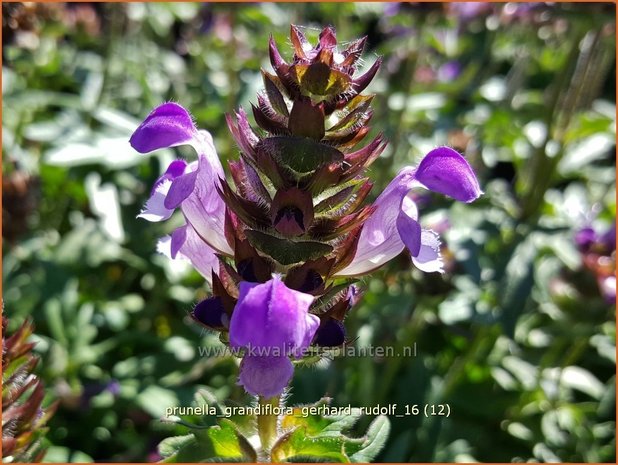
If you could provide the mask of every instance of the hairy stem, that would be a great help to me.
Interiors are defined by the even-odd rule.
[[[268,399],[261,396],[258,399],[260,413],[257,417],[257,427],[262,449],[263,460],[267,461],[270,454],[270,449],[274,442],[277,436],[278,422],[278,415],[272,414],[261,414],[262,411],[268,412],[269,407],[267,406],[271,405],[273,409],[279,407],[280,403],[280,397],[273,397]]]

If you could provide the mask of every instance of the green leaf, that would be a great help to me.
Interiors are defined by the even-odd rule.
[[[193,434],[185,436],[180,436],[181,439],[169,438],[165,439],[159,446],[159,451],[164,458],[163,463],[190,463],[201,462],[215,457],[214,456],[210,441],[201,441]],[[163,452],[172,452],[172,455],[165,457]]]
[[[533,272],[536,249],[534,242],[535,237],[531,234],[521,241],[514,249],[507,266],[506,271],[501,284],[502,291],[500,300],[502,311],[500,315],[500,322],[505,332],[509,337],[513,337],[515,330],[516,324],[528,301],[534,284],[534,276]]]
[[[300,461],[301,459],[308,462],[323,461],[342,463],[349,463],[350,461],[345,453],[344,446],[344,441],[342,437],[308,437],[304,428],[300,427],[288,433],[287,433],[278,440],[271,450],[271,461],[275,462],[290,461]]]
[[[390,422],[386,416],[380,415],[371,424],[368,429],[365,442],[363,444],[361,449],[351,455],[350,458],[352,462],[370,462],[375,458],[386,443],[390,430]]]
[[[157,449],[160,455],[164,458],[170,457],[179,452],[182,448],[190,445],[191,444],[196,443],[195,435],[191,434],[181,436],[175,436],[167,438],[160,442]]]
[[[353,427],[356,422],[363,416],[362,412],[360,408],[351,408],[351,413],[348,415],[328,416],[324,418],[334,421],[326,427],[325,427],[322,433],[333,432],[342,432],[349,429]]]
[[[222,419],[219,426],[213,426],[207,430],[207,434],[211,441],[213,447],[213,451],[216,457],[227,458],[238,458],[250,462],[255,462],[257,458],[257,454],[244,436],[240,435],[232,422],[226,419]]]
[[[215,461],[232,461],[253,462],[257,461],[257,454],[246,438],[238,432],[235,426],[230,420],[222,419],[219,425],[212,426],[205,430],[194,430],[192,434],[168,438],[162,441],[157,448],[166,463],[173,463]]]
[[[290,415],[285,415],[281,421],[281,428],[284,430],[290,430],[299,427],[304,428],[307,435],[316,436],[331,424],[332,422],[327,419],[328,418],[318,414],[307,414],[308,410],[313,407],[318,408],[323,405],[327,405],[331,402],[329,398],[322,398],[316,403],[309,405],[301,405],[293,407],[293,413]]]

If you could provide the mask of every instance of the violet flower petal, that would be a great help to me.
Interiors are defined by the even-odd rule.
[[[260,355],[290,355],[303,350],[309,345],[319,325],[319,318],[307,312],[314,298],[313,296],[287,288],[278,275],[273,275],[273,279],[265,283],[257,283],[241,282],[238,302],[233,312],[230,324],[230,345],[235,348],[247,347],[251,350],[270,350],[274,353],[260,352]]]
[[[165,179],[156,186],[151,196],[147,201],[141,212],[137,216],[137,218],[142,218],[151,222],[157,222],[169,219],[172,215],[175,209],[169,209],[165,207],[165,201],[172,183],[170,179]]]
[[[189,171],[175,179],[172,183],[164,202],[166,208],[174,210],[181,205],[183,201],[189,197],[194,191],[198,173],[198,166],[193,166],[191,171]]]
[[[196,129],[189,112],[176,103],[165,103],[155,109],[137,129],[131,137],[130,142],[135,149],[143,153],[162,148],[184,145],[191,145],[197,153],[198,161],[187,166],[181,175],[172,176],[177,170],[170,174],[172,183],[165,192],[161,189],[155,202],[147,210],[154,210],[152,218],[169,218],[169,211],[180,206],[187,220],[210,246],[221,253],[231,256],[233,252],[225,237],[225,204],[217,191],[219,179],[224,177],[224,172],[209,132]],[[160,199],[164,196],[162,208]]]
[[[159,177],[155,182],[153,186],[151,191],[151,195],[153,194],[158,186],[166,180],[172,180],[182,175],[187,167],[187,163],[183,160],[173,160],[168,166],[164,174]]]
[[[213,270],[219,271],[219,260],[215,254],[216,253],[200,236],[190,224],[186,224],[173,232],[171,236],[171,246],[170,253],[173,260],[179,255],[189,260],[195,269],[210,283]]]
[[[443,264],[440,252],[440,240],[438,234],[431,230],[424,229],[421,233],[421,244],[419,254],[412,257],[413,264],[422,271],[427,272],[444,272],[443,268]]]
[[[196,177],[193,192],[179,205],[186,218],[205,241],[212,247],[222,253],[228,255],[233,254],[233,250],[228,243],[225,234],[225,214],[226,206],[217,189],[220,180],[225,178],[222,166],[217,156],[211,136],[205,131],[199,131],[202,152],[197,151],[199,157]],[[173,183],[191,183],[191,177],[187,180],[181,177],[175,179]],[[175,186],[171,186],[170,193]]]
[[[401,209],[396,221],[397,230],[400,237],[410,252],[411,256],[415,257],[419,254],[421,247],[421,227],[418,221],[418,210],[414,201],[409,194],[402,200]]]
[[[141,153],[147,153],[158,149],[176,146],[190,143],[194,137],[196,129],[190,114],[181,106],[173,102],[169,102],[161,105],[154,109],[138,127],[131,137],[129,142],[134,149]]]
[[[405,245],[401,238],[397,229],[397,219],[400,213],[403,200],[414,185],[414,169],[410,167],[402,169],[375,201],[376,210],[365,223],[361,232],[354,260],[346,267],[337,273],[337,276],[353,276],[367,273],[378,268],[399,254],[404,249]]]
[[[184,225],[173,232],[171,236],[165,236],[160,239],[157,244],[157,251],[172,260],[189,261],[192,265],[205,279],[209,283],[211,283],[212,277],[212,270],[218,270],[219,262],[214,250],[204,242],[190,225]]]
[[[437,75],[439,81],[444,82],[450,82],[455,80],[461,73],[462,68],[460,63],[456,60],[452,60],[445,63],[439,67]]]
[[[271,398],[281,394],[292,378],[294,369],[292,362],[285,356],[274,357],[262,356],[245,355],[241,363],[238,384],[244,387],[247,392],[256,396],[262,396],[265,398]]]
[[[588,226],[581,229],[576,233],[574,239],[577,246],[580,251],[585,252],[589,251],[591,247],[598,239],[598,234],[593,228]]]
[[[301,356],[303,351],[308,347],[320,324],[320,319],[316,316],[308,313],[309,307],[313,301],[313,296],[288,288],[278,275],[273,275],[273,279],[265,283],[251,283],[244,281],[240,283],[240,294],[230,322],[230,346],[234,348],[247,348],[240,369],[239,383],[251,394],[269,398],[281,394],[290,381],[294,372],[294,367],[288,355]]]
[[[402,169],[375,201],[376,210],[365,223],[361,232],[355,256],[351,263],[335,275],[340,276],[357,276],[375,270],[396,256],[406,247],[410,250],[415,265],[424,271],[442,271],[442,264],[439,252],[439,240],[436,234],[430,231],[421,231],[416,204],[412,197],[408,195],[413,188],[424,187],[465,202],[471,202],[482,194],[474,172],[464,157],[449,147],[438,147],[427,154],[416,169],[408,166]]]
[[[438,147],[427,154],[420,163],[416,171],[415,177],[417,181],[432,191],[446,195],[460,201],[469,203],[478,198],[482,193],[477,179],[472,169],[464,157],[454,150],[448,147]]]
[[[182,175],[187,167],[187,163],[182,160],[174,160],[168,167],[165,173],[156,180],[151,191],[151,195],[141,212],[137,217],[142,218],[148,221],[155,222],[166,220],[170,218],[174,211],[174,207],[170,207],[166,204],[169,191],[174,179]]]

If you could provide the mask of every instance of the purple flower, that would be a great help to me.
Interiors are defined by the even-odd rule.
[[[173,213],[174,209],[169,209],[165,207],[165,200],[173,180],[183,174],[187,170],[194,170],[196,166],[187,167],[187,163],[182,160],[174,160],[168,167],[165,173],[156,180],[151,190],[151,196],[142,211],[137,217],[146,219],[148,221],[156,222],[169,219]]]
[[[217,296],[213,296],[198,303],[192,312],[191,315],[195,320],[207,327],[217,330],[229,327],[229,321],[221,297]]]
[[[584,266],[596,275],[597,282],[602,296],[607,303],[611,304],[615,304],[616,300],[616,285],[615,262],[616,238],[616,224],[614,221],[611,226],[603,233],[588,225],[576,232],[574,239],[576,244],[581,253]]]
[[[484,15],[494,9],[492,4],[485,2],[454,2],[449,4],[448,5],[448,9],[453,15],[458,17],[462,21],[471,20]]]
[[[440,66],[437,73],[437,77],[439,81],[444,82],[450,82],[455,80],[461,73],[461,66],[459,62],[455,60],[451,60]]]
[[[604,233],[600,236],[599,241],[602,245],[607,253],[610,254],[616,251],[616,224],[617,223],[613,222],[609,229]]]
[[[224,178],[223,168],[214,147],[211,135],[207,132],[196,128],[190,115],[182,106],[169,102],[161,105],[152,111],[130,138],[130,143],[138,152],[145,153],[158,149],[184,145],[192,145],[198,156],[198,160],[188,164],[180,160],[171,163],[164,174],[155,183],[151,195],[139,217],[152,221],[160,221],[168,219],[176,208],[180,208],[190,228],[203,243],[199,248],[209,254],[213,250],[230,256],[233,252],[225,237],[224,231],[225,219],[225,205],[217,190],[220,179]],[[196,257],[191,262],[207,260]]]
[[[606,231],[602,233],[591,226],[584,227],[576,232],[574,239],[577,246],[581,253],[595,252],[601,255],[609,255],[616,250],[616,226],[615,221]]]
[[[352,262],[336,275],[343,276],[352,276],[364,274],[376,269],[395,257],[405,248],[409,249],[414,264],[420,269],[427,272],[443,272],[440,251],[440,242],[438,234],[431,230],[423,229],[418,222],[418,210],[410,191],[416,187],[424,187],[432,191],[443,194],[463,202],[472,202],[482,194],[476,176],[465,158],[449,147],[438,147],[427,154],[417,168],[404,167],[374,202],[376,210],[365,223],[361,232],[355,256]]]
[[[229,329],[230,347],[247,349],[240,368],[239,382],[249,393],[269,398],[279,395],[289,383],[293,373],[293,365],[288,356],[300,357],[310,344],[320,323],[319,317],[307,312],[313,300],[313,296],[287,288],[278,275],[273,275],[272,279],[265,283],[240,282],[238,302],[231,317]]]
[[[165,236],[160,239],[157,245],[157,251],[169,258],[175,260],[188,260],[196,270],[210,283],[213,270],[218,270],[219,262],[214,250],[206,244],[204,240],[200,237],[191,224],[186,224],[173,231],[172,236]]]
[[[331,318],[327,318],[321,324],[317,331],[315,339],[315,344],[324,347],[336,347],[345,343],[345,328],[342,322]]]
[[[598,241],[598,236],[596,232],[593,228],[588,226],[581,229],[575,235],[575,242],[581,252],[585,252],[589,251],[593,244]]]
[[[104,392],[110,392],[114,397],[118,397],[120,393],[120,383],[115,378],[110,381],[106,382],[89,383],[84,386],[82,394],[80,400],[81,408],[84,409],[88,408],[91,404],[92,398]]]
[[[158,106],[139,126],[129,141],[140,153],[188,144],[198,153],[196,161],[175,160],[156,181],[140,217],[150,221],[166,221],[179,207],[186,223],[159,242],[159,250],[174,260],[187,260],[211,282],[212,294],[192,310],[191,318],[210,329],[227,333],[230,347],[243,350],[238,383],[249,393],[265,398],[281,395],[295,371],[292,358],[302,358],[310,345],[329,347],[341,345],[347,340],[343,321],[351,306],[360,299],[359,290],[337,277],[361,275],[375,269],[408,248],[417,267],[425,271],[442,271],[439,234],[420,225],[415,187],[421,187],[470,203],[482,194],[474,173],[462,155],[444,146],[431,151],[417,167],[404,168],[372,205],[363,205],[372,184],[363,174],[387,145],[381,134],[361,149],[353,149],[368,134],[372,95],[361,94],[380,68],[380,58],[362,75],[354,77],[367,38],[360,38],[339,51],[333,27],[323,28],[316,46],[309,43],[300,28],[292,25],[290,37],[294,53],[290,64],[283,60],[272,37],[269,44],[269,55],[275,74],[263,72],[265,89],[252,109],[259,132],[252,127],[243,109],[227,117],[228,126],[240,150],[240,159],[230,162],[231,185],[226,179],[209,133],[197,129],[188,111],[173,102]],[[309,312],[315,298],[323,309],[319,317]],[[452,67],[443,71],[451,78],[457,70]],[[339,284],[349,288],[346,297]],[[329,121],[332,114],[338,115],[338,121]]]

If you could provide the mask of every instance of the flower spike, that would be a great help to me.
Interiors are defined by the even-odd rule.
[[[228,163],[231,179],[228,183],[209,132],[198,130],[188,112],[178,104],[168,102],[156,108],[137,129],[131,138],[132,147],[141,152],[189,144],[197,152],[197,161],[175,160],[157,180],[139,217],[152,221],[167,220],[179,207],[186,223],[158,243],[160,251],[175,260],[189,260],[211,285],[212,295],[198,303],[190,315],[198,324],[223,334],[222,340],[242,353],[238,382],[249,393],[266,399],[281,395],[295,372],[292,360],[303,357],[310,347],[338,347],[346,341],[345,317],[360,298],[360,291],[351,279],[377,269],[407,248],[417,269],[427,272],[443,272],[439,234],[421,226],[415,190],[425,188],[463,202],[471,202],[483,194],[472,168],[461,154],[445,146],[430,151],[416,167],[404,167],[371,204],[366,201],[373,185],[365,171],[385,149],[387,142],[381,133],[368,143],[363,143],[370,130],[374,94],[362,94],[378,73],[383,59],[378,58],[361,76],[354,75],[367,40],[366,36],[339,48],[334,27],[323,28],[316,42],[310,42],[302,29],[292,24],[290,31],[291,51],[286,62],[271,35],[268,50],[272,71],[261,70],[265,89],[259,93],[251,106],[252,119],[241,108],[225,118],[240,155]]]

